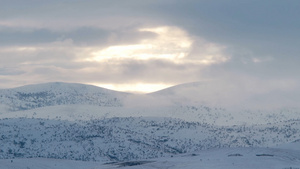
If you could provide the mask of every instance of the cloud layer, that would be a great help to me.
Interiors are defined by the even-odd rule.
[[[10,1],[4,0],[0,8],[0,88],[8,88],[28,84],[55,81],[73,82],[93,84],[120,90],[147,92],[177,84],[195,81],[203,81],[213,79],[222,79],[224,83],[242,81],[248,83],[247,79],[253,79],[258,88],[261,82],[278,82],[278,79],[285,79],[299,85],[299,69],[297,64],[300,60],[299,53],[299,32],[300,24],[298,20],[300,3],[296,1],[242,1],[233,0],[225,1],[200,1],[192,0],[184,1],[140,1],[132,0],[124,2],[116,1],[85,1],[81,0],[71,1],[38,1],[34,0],[22,1]]]

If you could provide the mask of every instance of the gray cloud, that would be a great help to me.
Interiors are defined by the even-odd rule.
[[[24,73],[24,71],[17,70],[19,69],[15,67],[8,68],[6,67],[2,68],[0,68],[0,76],[7,76],[16,75],[20,75]]]
[[[0,7],[0,66],[1,86],[6,87],[50,81],[62,81],[88,83],[127,84],[140,82],[147,83],[155,83],[176,84],[207,79],[221,79],[227,82],[243,81],[247,82],[247,77],[258,82],[272,81],[278,84],[282,79],[294,81],[299,84],[299,77],[300,47],[299,35],[300,22],[298,22],[300,2],[296,0],[284,1],[279,0],[269,1],[253,0],[249,1],[231,0],[225,1],[193,0],[181,1],[177,0],[151,1],[140,1],[134,0],[126,1],[101,1],[65,0],[41,1],[31,0],[25,1],[3,0]],[[159,35],[152,32],[142,32],[137,30],[142,27],[173,26],[185,31],[194,41],[190,52],[186,58],[190,62],[177,63],[173,61],[154,58],[149,60],[123,59],[115,59],[107,61],[87,61],[92,52],[99,51],[110,46],[139,44],[142,40],[154,38]],[[207,65],[196,63],[212,52],[207,49],[207,44],[213,44],[217,46],[224,46],[223,50],[218,49],[217,53],[222,58],[226,56],[227,60],[222,62]]]
[[[132,43],[137,41],[141,38],[156,36],[152,33],[148,32],[141,32],[137,31],[135,27],[125,29],[109,30],[93,27],[80,27],[70,31],[65,31],[63,30],[59,31],[55,31],[43,28],[39,29],[32,29],[24,30],[20,28],[16,29],[17,28],[4,27],[6,28],[0,29],[0,38],[1,36],[0,46],[28,46],[45,44],[55,42],[57,41],[72,40],[73,44],[80,46],[105,46],[111,44],[121,44]]]

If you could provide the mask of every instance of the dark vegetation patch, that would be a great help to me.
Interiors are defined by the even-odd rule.
[[[141,165],[153,162],[155,161],[131,161],[129,162],[125,162],[114,164],[117,165],[120,167],[133,166]]]
[[[268,156],[273,157],[275,155],[269,154],[256,154],[256,156]]]
[[[240,156],[244,156],[241,154],[237,153],[235,154],[229,154],[228,157],[233,157]]]

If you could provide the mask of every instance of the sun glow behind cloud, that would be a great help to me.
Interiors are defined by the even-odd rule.
[[[122,45],[115,45],[109,46],[103,49],[93,49],[89,51],[90,56],[83,61],[98,62],[117,61],[129,59],[134,60],[148,60],[152,59],[161,60],[165,60],[177,64],[193,64],[208,65],[226,62],[230,58],[224,55],[223,51],[226,47],[214,43],[208,42],[198,37],[191,37],[188,33],[181,29],[177,27],[161,26],[163,27],[147,28],[142,28],[137,31],[142,32],[146,32],[153,33],[155,36],[150,37],[142,39],[138,43],[134,44]]]
[[[80,61],[86,62],[103,63],[114,66],[122,65],[123,62],[135,60],[141,60],[145,63],[149,60],[157,60],[166,61],[174,65],[190,65],[203,67],[215,64],[226,62],[230,57],[223,55],[223,50],[227,47],[212,43],[198,37],[192,37],[185,31],[177,27],[161,26],[162,27],[146,28],[142,28],[138,29],[138,32],[146,32],[151,33],[155,36],[145,37],[141,39],[137,43],[122,45],[112,45],[105,48],[98,49],[96,48],[88,50],[89,56],[84,58],[86,59]],[[163,89],[178,84],[176,83],[170,83],[166,81],[166,84],[162,84],[154,83],[150,84],[145,82],[128,84],[95,84],[95,85],[115,90],[122,91],[137,92],[148,93]]]
[[[92,52],[91,55],[92,57],[87,59],[87,61],[96,61],[100,62],[114,59],[118,60],[123,59],[148,60],[149,59],[164,59],[169,60],[175,62],[180,62],[180,60],[188,55],[191,49],[193,41],[188,35],[187,33],[180,29],[175,27],[158,27],[156,28],[145,28],[137,30],[143,32],[150,32],[155,34],[155,36],[151,38],[141,39],[139,44],[134,44],[115,46],[110,46],[104,49]]]
[[[149,93],[164,89],[172,86],[173,85],[161,84],[148,84],[144,83],[128,84],[105,84],[91,83],[89,84],[101,87],[108,89],[119,91],[121,91],[133,93]]]

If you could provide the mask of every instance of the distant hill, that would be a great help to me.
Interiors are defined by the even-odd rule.
[[[251,93],[247,95],[245,91],[243,93],[236,84],[224,85],[220,82],[212,81],[207,82],[196,82],[179,85],[156,92],[148,94],[133,94],[115,91],[89,85],[68,83],[49,83],[23,86],[18,88],[0,90],[0,118],[23,117],[49,118],[53,119],[58,117],[65,120],[87,120],[92,118],[129,117],[158,117],[177,118],[188,121],[201,122],[218,125],[249,124],[262,124],[280,122],[292,119],[296,119],[300,118],[299,108],[287,105],[277,104],[276,100],[281,99],[283,103],[288,102],[291,98],[293,102],[297,102],[297,92],[292,93],[281,91],[273,91],[266,94]],[[281,97],[277,96],[284,92]],[[260,104],[264,106],[256,106]]]
[[[250,109],[274,109],[290,107],[295,107],[300,108],[299,102],[300,98],[300,86],[292,88],[285,87],[284,85],[277,85],[255,84],[250,81],[247,83],[240,83],[233,81],[230,83],[225,83],[220,80],[209,80],[211,81],[195,82],[182,84],[165,89],[149,94],[150,96],[159,97],[164,97],[169,99],[176,103],[195,104],[193,105],[202,104],[208,106],[228,108],[237,109],[245,108]]]
[[[114,107],[118,107],[122,106],[122,102],[123,98],[130,94],[126,93],[118,92],[94,86],[88,85],[69,83],[57,83],[49,83],[33,85],[29,85],[21,87],[10,89],[4,89],[0,90],[0,104],[5,105],[6,109],[10,111],[14,111],[27,110],[42,107],[60,105],[71,105],[73,104],[90,105]]]

